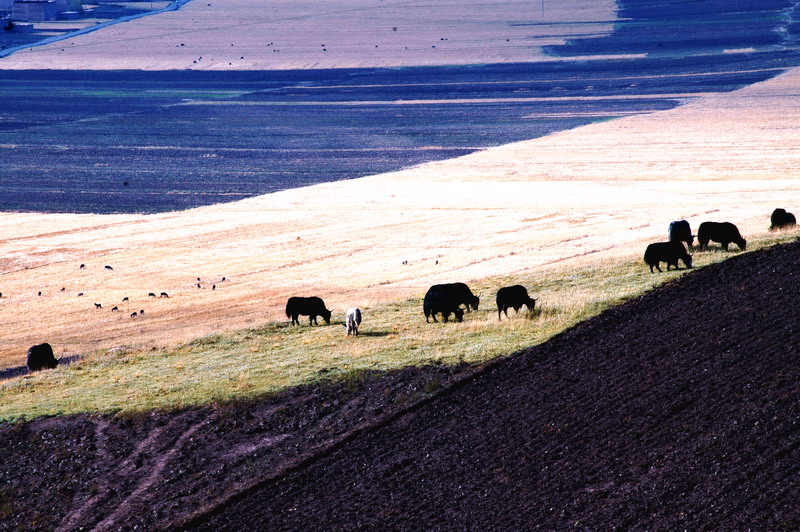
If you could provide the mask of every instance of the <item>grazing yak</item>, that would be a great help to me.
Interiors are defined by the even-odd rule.
[[[674,221],[669,224],[668,235],[668,241],[676,241],[685,242],[689,250],[693,250],[693,242],[694,236],[692,234],[689,222],[685,220],[680,220],[678,221]]]
[[[429,292],[438,292],[446,295],[454,301],[457,301],[459,305],[462,304],[466,306],[466,311],[470,311],[470,307],[474,310],[478,310],[479,304],[479,297],[473,294],[469,287],[464,283],[458,282],[456,283],[437,284],[430,287]]]
[[[769,230],[772,231],[796,226],[796,219],[794,215],[781,208],[776,208],[771,215],[771,225]]]
[[[741,235],[737,227],[733,224],[729,222],[702,222],[699,227],[697,238],[701,250],[707,249],[709,241],[719,242],[724,250],[728,252],[728,247],[731,242],[735,243],[743,252],[746,248],[746,241]]]
[[[660,272],[662,272],[659,262],[667,262],[667,271],[669,271],[671,266],[678,270],[678,261],[682,260],[687,268],[692,268],[692,257],[688,253],[682,242],[678,241],[653,243],[647,246],[644,256],[644,260],[649,266],[652,274],[654,266]]]
[[[438,322],[435,315],[440,312],[446,324],[452,312],[460,323],[463,319],[464,311],[460,306],[462,303],[461,298],[446,292],[441,292],[433,290],[435,287],[431,287],[424,297],[423,308],[427,323],[431,317],[434,322]]]
[[[59,359],[55,359],[51,345],[48,343],[42,343],[28,348],[26,364],[30,373],[44,369],[53,369],[57,367]]]
[[[360,326],[362,319],[362,314],[360,308],[348,308],[346,312],[346,322],[344,325],[346,329],[346,333],[348,336],[352,334],[354,337],[358,335],[358,327]]]
[[[326,308],[323,300],[318,297],[290,297],[287,302],[285,313],[288,318],[290,316],[292,325],[296,324],[300,324],[298,318],[301,314],[309,316],[309,325],[314,324],[318,324],[317,317],[321,315],[327,324],[330,324],[330,320],[332,312]]]
[[[498,319],[501,320],[501,311],[508,317],[507,312],[508,308],[513,308],[518,313],[522,306],[526,306],[529,312],[533,311],[535,307],[535,303],[536,299],[530,297],[525,287],[521,285],[516,285],[500,288],[497,293],[496,300],[498,311]]]

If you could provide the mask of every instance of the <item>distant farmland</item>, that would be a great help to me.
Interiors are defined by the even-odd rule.
[[[786,65],[787,52],[697,58],[497,65],[468,67],[250,72],[0,72],[0,148],[0,211],[23,211],[99,213],[155,213],[195,207],[323,182],[355,178],[462,155],[479,149],[537,137],[597,121],[670,108],[697,95],[730,90],[774,76]]]

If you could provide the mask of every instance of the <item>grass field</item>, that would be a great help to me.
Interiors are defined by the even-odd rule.
[[[70,366],[11,380],[0,387],[0,419],[10,421],[42,416],[86,412],[111,412],[128,413],[150,409],[177,409],[189,406],[263,396],[300,384],[327,379],[358,379],[361,371],[384,371],[407,366],[462,363],[477,364],[542,342],[556,334],[611,307],[687,272],[688,270],[651,275],[640,259],[612,260],[577,267],[549,268],[521,277],[492,278],[472,285],[473,291],[482,295],[480,311],[467,313],[463,323],[424,323],[419,297],[365,308],[365,318],[359,338],[346,337],[339,321],[321,327],[290,326],[285,322],[270,322],[248,329],[203,337],[179,347],[159,350],[116,349],[99,351]],[[517,283],[524,284],[538,301],[536,310],[530,316],[524,311],[498,322],[493,296],[499,287]],[[748,244],[749,251],[797,238],[795,232],[790,231],[768,235]],[[695,268],[737,255],[713,249],[705,252],[694,251]]]

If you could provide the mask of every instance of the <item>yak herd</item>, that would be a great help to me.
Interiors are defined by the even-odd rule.
[[[688,220],[672,221],[668,229],[668,241],[649,244],[645,250],[644,261],[649,266],[651,274],[656,269],[661,273],[660,262],[666,262],[668,272],[672,266],[678,270],[678,264],[681,260],[687,269],[692,267],[692,257],[687,251],[693,249],[694,238],[697,238],[700,250],[706,250],[710,242],[718,242],[723,250],[728,251],[729,245],[734,242],[742,252],[746,249],[746,241],[741,235],[738,228],[731,222],[711,222],[707,221],[700,224],[697,235],[693,235]],[[796,220],[794,215],[781,208],[777,208],[772,212],[770,231],[790,228],[796,226]]]
[[[436,315],[441,314],[443,322],[447,323],[452,313],[460,323],[463,319],[464,311],[478,310],[480,299],[467,285],[461,282],[432,285],[423,298],[423,311],[427,322],[438,322]],[[318,324],[317,318],[322,317],[326,324],[330,324],[332,312],[320,297],[290,297],[287,302],[285,312],[292,325],[300,325],[299,316],[309,316],[309,325]],[[520,284],[502,288],[497,293],[496,300],[499,320],[503,313],[508,317],[507,309],[512,308],[517,312],[524,306],[530,311],[534,310],[536,299],[530,297],[525,287]],[[347,310],[344,325],[348,335],[357,336],[362,317],[361,308],[353,307]]]
[[[700,250],[706,250],[710,242],[716,242],[726,251],[732,242],[743,252],[746,248],[746,242],[735,225],[729,222],[704,222],[700,224],[697,235],[693,235],[688,221],[680,220],[669,223],[668,241],[649,244],[645,250],[644,261],[649,267],[652,274],[656,268],[661,273],[660,262],[666,263],[668,271],[672,268],[678,269],[680,260],[688,268],[692,268],[692,256],[687,252],[694,249],[694,239],[697,238]],[[452,314],[461,323],[465,312],[478,309],[480,298],[463,282],[432,285],[423,298],[423,312],[428,323],[430,319],[437,323],[436,315],[440,314],[446,324]],[[326,324],[330,324],[332,313],[320,297],[290,297],[287,302],[285,312],[292,325],[300,325],[299,316],[309,316],[309,325],[318,324],[317,318],[322,317]],[[500,288],[495,296],[499,321],[504,313],[508,318],[508,309],[512,308],[518,313],[524,305],[529,313],[533,311],[537,300],[529,295],[527,290],[522,284]],[[30,347],[27,354],[27,365],[30,372],[55,367],[58,363],[50,345],[46,343]],[[771,215],[770,231],[794,227],[796,223],[795,215],[778,207]],[[347,335],[357,336],[363,313],[359,307],[347,308],[344,325]],[[159,297],[170,297],[163,291]],[[150,293],[149,297],[156,297],[156,293]]]
[[[668,241],[653,243],[647,246],[643,259],[653,273],[655,268],[662,273],[660,262],[666,263],[668,271],[672,268],[678,269],[681,260],[687,269],[692,267],[692,257],[686,249],[694,250],[694,238],[698,240],[700,250],[706,250],[710,242],[717,242],[726,252],[732,242],[741,250],[746,250],[746,241],[733,223],[707,221],[700,224],[697,235],[693,234],[688,220],[672,221],[668,229]],[[478,309],[479,299],[466,284],[461,282],[432,285],[423,298],[423,312],[427,322],[438,322],[435,315],[440,314],[446,324],[452,314],[461,323],[465,312]],[[328,325],[332,314],[320,297],[292,297],[287,301],[286,314],[293,325],[301,323],[297,320],[300,315],[309,316],[309,325],[317,323],[317,317],[321,315]],[[530,312],[534,310],[536,299],[529,296],[527,289],[522,284],[500,288],[495,296],[499,321],[510,307],[518,313],[524,305]],[[771,231],[795,226],[796,222],[793,214],[779,208],[771,214]],[[347,311],[344,325],[348,334],[357,335],[358,326],[361,322],[361,309],[351,307]]]

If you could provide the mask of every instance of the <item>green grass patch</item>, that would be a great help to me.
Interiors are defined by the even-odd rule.
[[[463,323],[425,323],[421,298],[427,286],[421,287],[420,297],[366,308],[359,338],[346,337],[341,322],[334,320],[330,326],[289,326],[287,322],[272,322],[256,328],[202,337],[182,346],[164,350],[117,349],[95,353],[72,365],[0,383],[0,420],[17,421],[41,416],[93,412],[110,413],[132,413],[154,409],[177,409],[190,406],[267,396],[296,385],[332,380],[356,383],[368,371],[380,371],[431,364],[481,363],[543,342],[566,329],[632,297],[684,274],[687,270],[651,274],[639,257],[630,260],[602,261],[579,267],[552,267],[520,276],[492,278],[469,284],[481,297],[481,310],[467,313]],[[522,283],[537,300],[536,312],[510,312],[511,318],[498,321],[494,298],[498,287]],[[738,254],[718,251],[694,252],[694,264],[698,268]],[[752,241],[750,251],[795,239],[792,233],[774,233]],[[431,392],[440,385],[433,381],[426,386]]]

